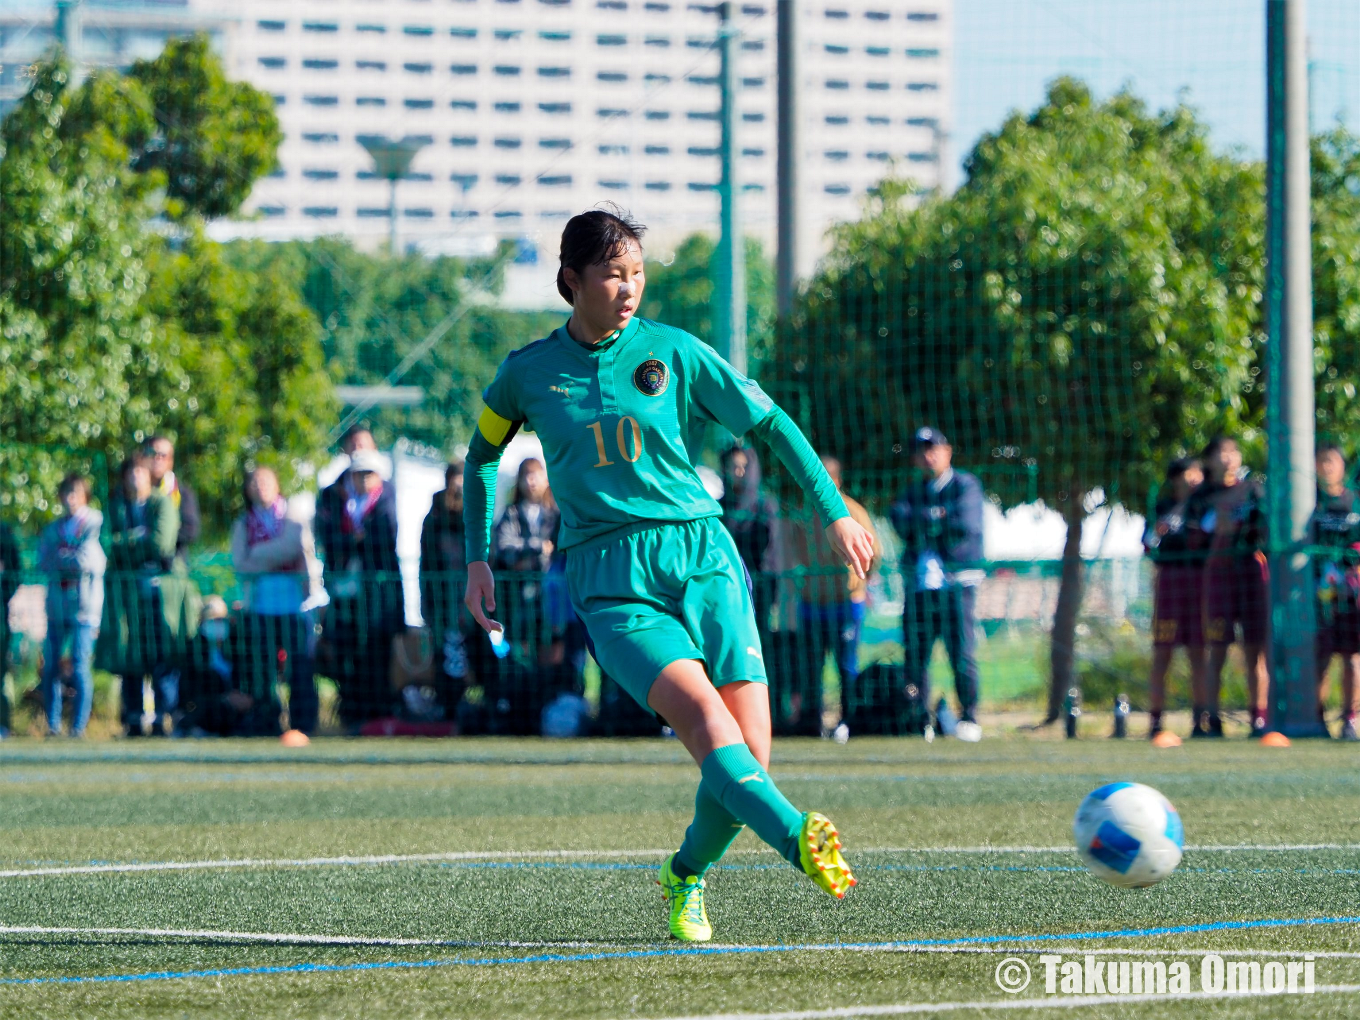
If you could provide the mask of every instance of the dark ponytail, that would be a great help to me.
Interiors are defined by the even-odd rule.
[[[570,268],[579,273],[587,266],[602,264],[626,252],[630,243],[640,244],[646,228],[632,219],[624,210],[614,206],[610,210],[596,209],[574,216],[567,222],[561,238],[560,265],[556,282],[558,291],[568,304],[574,304],[573,294],[565,281],[564,270]]]

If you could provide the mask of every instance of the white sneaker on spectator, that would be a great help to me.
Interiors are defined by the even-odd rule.
[[[982,727],[977,723],[970,720],[961,720],[956,725],[955,735],[957,739],[970,743],[978,743],[982,738]]]
[[[849,729],[846,723],[840,722],[836,727],[832,734],[834,741],[838,744],[843,745],[848,742],[850,735]]]

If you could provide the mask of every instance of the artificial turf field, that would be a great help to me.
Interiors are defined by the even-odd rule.
[[[771,771],[794,802],[835,818],[862,883],[838,904],[745,834],[708,882],[715,942],[697,952],[669,941],[654,870],[687,823],[698,772],[674,741],[326,741],[296,751],[261,742],[70,743],[10,741],[0,746],[0,1017],[683,1017],[722,1014],[987,1016],[1006,1006],[1006,1016],[1352,1017],[1360,1012],[1360,754],[1354,746],[1316,742],[1276,751],[1240,740],[1159,752],[1139,742],[1005,739],[974,745],[913,740],[777,741]],[[1157,786],[1180,808],[1190,848],[1179,871],[1153,890],[1115,890],[1087,876],[1069,849],[1071,814],[1086,791],[1115,778]],[[1190,960],[1197,993],[1203,952],[1265,963],[1315,955],[1316,995],[1125,1000],[1045,994],[1038,953],[1062,953],[1067,960]],[[1005,957],[1027,959],[1036,979],[1018,996],[1001,992],[993,975]]]

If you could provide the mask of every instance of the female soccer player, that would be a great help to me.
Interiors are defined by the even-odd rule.
[[[680,330],[635,317],[645,284],[640,224],[597,209],[571,218],[562,235],[557,287],[574,310],[563,328],[509,355],[484,393],[485,404],[466,459],[467,605],[481,627],[497,631],[493,577],[487,559],[498,459],[519,427],[528,426],[541,440],[561,515],[560,546],[566,553],[570,597],[586,625],[599,665],[645,707],[664,718],[701,768],[695,815],[679,850],[661,865],[660,883],[670,907],[670,934],[685,941],[707,941],[712,934],[704,906],[704,877],[745,825],[837,899],[856,883],[829,818],[799,811],[781,793],[768,773],[771,727],[767,681],[753,608],[736,549],[694,467],[707,423],[716,422],[737,436],[753,430],[770,444],[817,508],[831,544],[862,577],[872,561],[873,539],[849,514],[833,483],[799,430],[756,384],[741,375],[700,340]]]

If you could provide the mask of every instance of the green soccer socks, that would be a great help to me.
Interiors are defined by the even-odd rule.
[[[727,839],[720,849],[725,850],[738,831],[731,828],[733,820],[749,825],[755,833],[795,867],[801,868],[799,839],[804,817],[778,789],[769,775],[754,757],[744,742],[717,748],[708,755],[700,765],[703,778],[695,818],[681,850],[681,860],[693,865],[703,865],[717,859],[709,856],[718,845],[719,839]],[[725,818],[714,811],[701,809],[705,785],[710,795],[724,811]],[[697,837],[691,842],[691,832]]]
[[[710,790],[708,780],[702,780],[696,793],[694,818],[686,832],[684,840],[676,856],[677,873],[702,877],[710,866],[720,860],[744,827],[742,822],[723,806]]]

